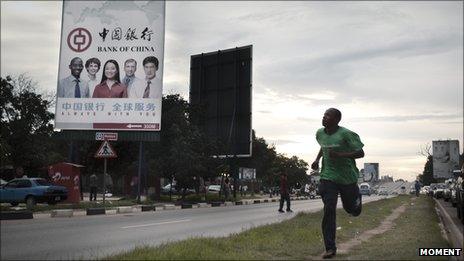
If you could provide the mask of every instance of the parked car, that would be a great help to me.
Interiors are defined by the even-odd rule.
[[[421,188],[420,193],[426,195],[427,195],[430,189],[430,186],[425,186]]]
[[[428,195],[432,197],[433,197],[434,190],[438,189],[437,188],[437,184],[439,183],[432,183],[431,182],[430,187],[428,191]]]
[[[379,189],[378,195],[388,195],[389,194],[387,190],[383,189],[381,189],[380,191]]]
[[[457,213],[458,217],[464,225],[464,177],[464,174],[462,168],[461,171],[460,171],[455,174],[459,175],[456,181],[454,188],[456,195],[456,203]]]
[[[162,194],[170,194],[168,193],[176,194],[177,192],[176,185],[173,184],[171,189],[171,184],[166,184],[168,185],[163,186],[161,190]]]
[[[446,201],[446,202],[450,201],[452,192],[451,191],[454,186],[453,181],[453,179],[449,179],[445,181],[445,185],[446,187],[444,188],[443,197],[444,201]]]
[[[436,187],[434,191],[433,189],[433,197],[437,198],[435,199],[443,198],[444,192],[444,191],[446,187],[445,183],[438,183],[437,185],[436,183]]]
[[[67,199],[68,193],[66,187],[54,185],[48,181],[42,178],[18,178],[10,181],[0,187],[0,202],[5,203],[10,203],[13,207],[21,203],[26,203],[28,208],[32,208],[37,203],[47,203],[51,205],[56,204],[56,203]]]
[[[221,186],[219,185],[209,185],[208,188],[208,192],[211,193],[219,193],[219,192],[221,188]]]

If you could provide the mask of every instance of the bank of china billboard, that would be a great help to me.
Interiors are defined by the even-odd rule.
[[[448,140],[444,141],[432,141],[433,165],[433,178],[450,178],[453,176],[452,171],[460,169],[459,164],[459,140]]]
[[[165,3],[161,1],[63,1],[63,8],[61,40],[57,93],[55,128],[61,129],[160,131],[161,126],[161,112],[164,54],[165,14]]]

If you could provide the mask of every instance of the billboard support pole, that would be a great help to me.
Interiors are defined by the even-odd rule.
[[[234,82],[234,108],[232,122],[233,136],[232,140],[233,142],[232,146],[233,154],[232,162],[233,162],[232,166],[234,179],[234,188],[233,193],[234,199],[236,199],[237,181],[238,177],[237,158],[237,128],[235,122],[236,115],[237,111],[237,107],[239,104],[239,100],[238,83],[239,79],[238,77],[238,73],[237,58],[238,60],[237,53],[238,49],[237,47],[235,48],[234,57],[235,81]]]
[[[142,165],[143,147],[143,143],[141,140],[139,143],[139,156],[138,173],[138,187],[137,202],[140,203],[141,203],[141,179]]]
[[[105,207],[105,202],[106,186],[106,181],[107,165],[107,158],[104,158],[104,163],[103,180],[103,207]]]

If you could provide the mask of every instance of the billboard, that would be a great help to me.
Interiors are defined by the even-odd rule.
[[[256,169],[252,168],[246,168],[240,167],[239,170],[239,179],[244,180],[252,180],[256,179]]]
[[[190,104],[197,106],[203,109],[197,118],[197,123],[209,137],[219,142],[222,146],[218,152],[219,156],[251,157],[252,133],[251,135],[252,122],[251,118],[252,84],[252,45],[247,46],[194,55],[191,56],[190,86]]]
[[[364,163],[364,167],[363,178],[364,182],[374,182],[379,180],[379,163]]]
[[[448,140],[444,141],[432,141],[433,165],[433,178],[450,178],[453,176],[452,171],[459,169],[459,140]]]
[[[63,1],[62,24],[55,121],[55,128],[67,130],[94,130],[159,131],[161,127],[161,112],[164,56],[165,12],[165,1]]]

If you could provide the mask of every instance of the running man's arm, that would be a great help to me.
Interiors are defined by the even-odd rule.
[[[314,171],[315,170],[319,168],[318,163],[319,165],[319,161],[323,154],[322,153],[322,149],[321,147],[316,158],[314,162],[312,163],[311,167]]]
[[[342,152],[330,151],[329,154],[331,158],[350,158],[355,159],[364,157],[365,154],[364,153],[363,149],[361,149],[356,151],[350,152]]]

